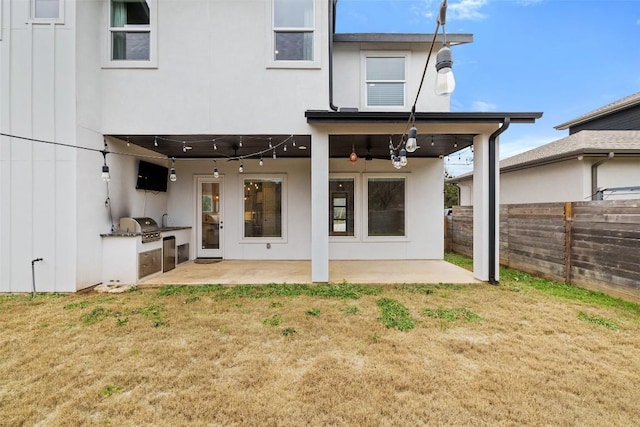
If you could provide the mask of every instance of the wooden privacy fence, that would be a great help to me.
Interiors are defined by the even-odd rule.
[[[617,296],[640,301],[640,200],[617,200],[611,201],[502,205],[500,209],[500,264],[556,281],[571,283]],[[453,214],[445,217],[445,249],[468,256],[473,255],[473,207],[453,207]]]

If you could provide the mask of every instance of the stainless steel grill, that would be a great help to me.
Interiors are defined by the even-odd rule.
[[[142,239],[142,243],[146,243],[161,240],[161,233],[156,221],[148,217],[139,217],[135,218],[125,217],[120,219],[120,223],[119,227],[121,232],[137,233],[141,233]]]

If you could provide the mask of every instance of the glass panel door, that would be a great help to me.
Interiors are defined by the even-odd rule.
[[[222,239],[224,227],[222,212],[222,185],[221,178],[209,178],[204,177],[198,178],[197,213],[198,217],[197,220],[198,228],[197,232],[198,246],[197,256],[201,258],[222,258]]]

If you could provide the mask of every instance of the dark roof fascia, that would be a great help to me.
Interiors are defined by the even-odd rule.
[[[430,43],[433,39],[433,34],[426,34],[414,33],[415,34],[401,33],[335,33],[333,39],[334,43]],[[459,34],[447,34],[446,41],[448,44],[455,45],[469,43],[473,43],[473,34],[467,33],[461,33]],[[445,40],[442,34],[436,35],[436,43],[442,44]]]
[[[425,123],[502,123],[506,117],[510,117],[511,123],[533,123],[542,116],[543,112],[416,112],[414,117],[416,122]],[[403,123],[408,121],[411,113],[394,111],[390,112],[370,111],[338,111],[338,112],[323,110],[308,110],[304,113],[308,123]]]

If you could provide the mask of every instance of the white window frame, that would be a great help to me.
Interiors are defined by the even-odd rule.
[[[288,243],[288,205],[287,174],[252,174],[242,173],[238,175],[239,195],[239,225],[238,229],[239,243],[245,244],[285,243]],[[245,180],[253,180],[268,180],[279,179],[282,181],[281,204],[281,237],[244,237],[244,190]]]
[[[407,90],[408,82],[407,78],[410,67],[410,63],[411,53],[408,51],[362,51],[361,54],[361,108],[367,110],[403,110],[407,108]],[[371,81],[367,80],[366,62],[368,57],[385,58],[404,58],[404,80],[385,80],[379,82],[386,83],[403,83],[403,105],[399,106],[368,106],[368,85]]]
[[[362,223],[361,218],[361,196],[360,198],[361,190],[361,181],[358,173],[329,173],[329,180],[344,179],[352,179],[354,183],[354,236],[333,236],[329,233],[329,242],[356,242],[361,240],[361,231],[360,224]],[[327,207],[330,207],[331,199],[327,200]]]
[[[119,28],[111,27],[111,0],[105,2],[105,22],[102,28],[106,28],[105,39],[103,46],[104,51],[102,68],[158,68],[158,49],[157,45],[158,35],[158,0],[146,0],[149,7],[150,16],[149,17],[149,26],[127,26],[125,31],[132,32],[149,32],[150,41],[149,42],[149,60],[112,60],[112,33],[115,31],[123,31]]]
[[[268,33],[267,40],[269,40],[266,63],[267,68],[280,68],[319,69],[321,66],[321,56],[322,44],[321,35],[322,21],[321,17],[322,11],[322,0],[313,0],[313,27],[292,28],[288,27],[276,28],[274,24],[274,16],[275,0],[270,0],[265,2],[267,6],[267,11],[266,15],[268,20],[267,29]],[[275,60],[275,38],[276,30],[283,32],[313,32],[313,60]]]
[[[408,224],[409,214],[408,198],[409,190],[409,174],[387,173],[364,173],[362,179],[363,177],[362,188],[363,186],[362,197],[363,210],[362,217],[362,229],[363,241],[368,242],[404,242],[409,241],[409,228]],[[368,233],[369,228],[368,219],[369,206],[368,205],[368,183],[370,178],[381,178],[396,179],[400,178],[404,179],[404,236],[369,236]]]
[[[30,22],[36,24],[64,24],[64,8],[65,0],[59,0],[59,4],[58,17],[54,18],[40,18],[35,16],[36,10],[36,0],[30,0]],[[0,11],[0,26],[2,15],[1,10]],[[1,40],[1,33],[0,38]],[[1,8],[1,3],[0,7]]]

